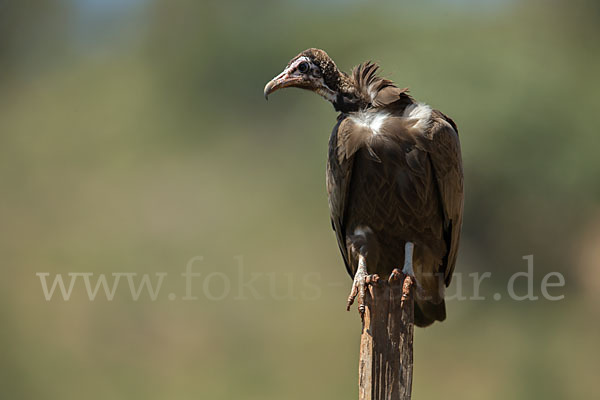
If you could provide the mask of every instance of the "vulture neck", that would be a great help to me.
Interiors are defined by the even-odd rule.
[[[340,71],[336,68],[328,74],[324,75],[325,81],[325,87],[316,91],[323,97],[332,103],[336,111],[343,113],[348,113],[362,111],[372,108],[388,107],[394,104],[396,108],[404,109],[409,105],[415,102],[408,93],[408,89],[400,89],[391,81],[375,75],[379,67],[375,64],[368,62],[360,65],[355,68],[350,76]]]
[[[360,95],[351,77],[343,72],[336,69],[331,75],[324,78],[328,89],[318,93],[319,94],[331,103],[336,111],[344,113],[355,112],[368,107],[369,105]]]

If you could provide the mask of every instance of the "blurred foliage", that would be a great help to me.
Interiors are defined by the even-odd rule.
[[[466,215],[458,272],[491,271],[494,275],[482,286],[489,300],[449,302],[448,321],[416,333],[414,398],[482,399],[591,398],[596,391],[598,322],[600,197],[597,122],[600,58],[598,1],[429,1],[411,5],[393,2],[245,2],[165,0],[65,0],[61,1],[0,1],[0,248],[4,275],[0,285],[1,344],[0,382],[6,396],[14,399],[197,398],[287,399],[356,397],[359,317],[343,310],[349,284],[329,224],[324,178],[327,141],[336,116],[331,106],[301,90],[278,93],[266,104],[261,89],[295,54],[308,47],[324,47],[344,71],[367,59],[380,62],[384,74],[402,86],[409,86],[413,95],[450,115],[459,125],[466,175]],[[36,272],[152,273],[164,271],[177,278],[191,256],[205,256],[197,270],[237,276],[235,256],[243,255],[245,273],[273,274],[285,290],[288,275],[298,287],[307,273],[320,273],[318,300],[240,300],[231,296],[221,301],[141,300],[134,303],[121,288],[114,301],[88,301],[80,287],[69,302],[44,300]],[[522,255],[535,254],[536,286],[547,271],[559,271],[567,277],[566,300],[558,302],[492,301],[489,294],[504,288],[509,275],[526,268]],[[173,278],[161,291],[181,293],[181,282]]]

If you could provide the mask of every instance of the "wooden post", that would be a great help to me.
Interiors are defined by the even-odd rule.
[[[413,356],[414,302],[411,288],[413,283],[412,278],[407,276],[403,279],[399,278],[389,282],[383,279],[369,285],[369,292],[366,296],[360,347],[359,374],[359,400],[410,400],[412,384]]]

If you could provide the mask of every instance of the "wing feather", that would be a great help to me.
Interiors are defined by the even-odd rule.
[[[342,114],[332,132],[329,143],[329,152],[327,166],[326,182],[328,194],[330,212],[332,227],[335,232],[338,244],[348,273],[353,276],[354,272],[351,266],[346,245],[346,236],[345,232],[344,219],[353,166],[353,159],[352,154],[348,153],[348,146],[341,145],[351,137],[348,133],[349,125],[346,119],[346,116]]]
[[[463,173],[459,137],[455,123],[448,117],[435,109],[432,114],[432,124],[428,136],[431,141],[428,150],[435,177],[435,181],[440,195],[444,214],[444,237],[448,250],[442,267],[445,275],[445,283],[449,286],[455,267],[463,218],[464,192]]]

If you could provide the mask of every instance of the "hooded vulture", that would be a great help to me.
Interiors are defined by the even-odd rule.
[[[339,115],[330,137],[326,177],[331,220],[347,271],[354,279],[348,303],[348,309],[358,294],[359,312],[364,312],[365,287],[374,275],[389,277],[398,274],[401,267],[403,273],[413,276],[416,282],[414,317],[416,326],[426,326],[445,319],[444,289],[449,285],[456,262],[463,212],[463,176],[460,147],[456,124],[449,117],[423,103],[416,102],[405,89],[400,89],[392,82],[377,75],[378,65],[368,62],[355,67],[350,75],[340,71],[324,50],[312,48],[300,53],[289,62],[284,70],[264,87],[265,97],[278,89],[296,87],[313,91],[332,103]]]

